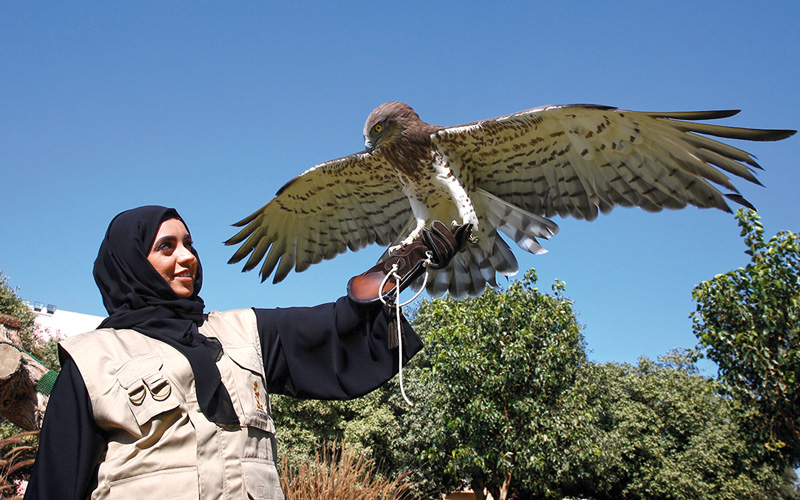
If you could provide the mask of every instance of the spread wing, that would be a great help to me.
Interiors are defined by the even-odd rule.
[[[462,169],[461,178],[474,178],[476,185],[512,204],[536,214],[551,217],[556,214],[590,220],[596,219],[598,212],[609,213],[615,205],[637,206],[649,211],[659,211],[664,208],[683,208],[688,204],[730,211],[724,196],[749,207],[723,171],[759,184],[753,173],[753,168],[760,168],[752,156],[744,151],[705,136],[762,141],[784,139],[795,131],[735,128],[693,122],[732,116],[739,111],[715,111],[656,113],[627,111],[603,106],[573,105],[569,106],[546,106],[480,122],[442,129],[432,136],[435,145],[448,157],[458,156],[462,162],[452,162],[450,167]],[[730,190],[729,194],[723,195],[712,183]]]
[[[411,215],[410,204],[390,166],[379,154],[358,153],[353,155],[319,164],[303,173],[282,187],[271,201],[253,214],[233,225],[244,228],[227,241],[228,245],[242,244],[228,262],[233,264],[248,257],[243,270],[252,270],[264,258],[260,271],[262,282],[276,269],[273,283],[281,282],[294,267],[298,273],[325,259],[331,259],[349,248],[354,251],[376,242],[385,247],[395,240]]]

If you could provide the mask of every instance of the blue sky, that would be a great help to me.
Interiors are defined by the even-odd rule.
[[[382,250],[375,247],[324,262],[277,285],[261,284],[257,275],[226,264],[232,250],[221,243],[235,232],[229,225],[261,206],[288,180],[316,163],[363,150],[361,132],[366,115],[383,101],[400,100],[411,104],[425,121],[439,125],[454,125],[546,104],[597,103],[638,110],[743,109],[725,124],[769,128],[799,128],[800,3],[796,2],[404,2],[32,2],[0,2],[0,186],[2,190],[0,269],[24,299],[56,304],[63,310],[105,315],[90,271],[107,222],[118,212],[144,203],[175,206],[189,224],[205,268],[204,300],[213,309],[307,305],[333,300],[343,293],[348,278],[371,266]],[[640,355],[659,356],[671,348],[695,346],[689,315],[694,309],[690,291],[697,283],[748,263],[733,215],[695,208],[652,214],[619,208],[593,222],[557,219],[562,231],[544,245],[551,251],[543,256],[518,255],[522,269],[537,268],[543,290],[561,278],[584,326],[592,360],[635,362]],[[799,231],[800,137],[777,143],[736,143],[757,156],[765,170],[758,175],[764,187],[736,181],[743,195],[758,207],[769,236],[784,229]]]

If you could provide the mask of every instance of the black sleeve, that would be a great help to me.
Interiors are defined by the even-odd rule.
[[[262,348],[269,392],[310,399],[352,399],[363,395],[377,388],[393,377],[399,369],[398,350],[388,348],[388,324],[397,320],[390,309],[380,304],[373,306],[361,306],[344,297],[335,302],[312,307],[266,309],[255,309]],[[401,316],[403,335],[403,364],[422,348],[422,343],[405,319]]]
[[[95,486],[97,479],[97,466],[107,446],[106,437],[94,421],[90,400],[82,377],[74,361],[67,356],[61,356],[62,368],[52,390],[45,415],[39,439],[39,447],[29,483],[24,496],[24,500],[85,500]]]

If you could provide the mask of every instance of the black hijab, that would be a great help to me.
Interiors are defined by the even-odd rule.
[[[219,343],[208,339],[197,331],[204,320],[204,301],[198,296],[202,283],[202,269],[196,249],[190,248],[198,261],[193,293],[189,298],[179,298],[147,259],[150,250],[162,221],[175,218],[185,223],[175,209],[158,206],[144,206],[119,213],[110,224],[95,261],[93,274],[109,315],[98,328],[132,329],[175,348],[188,359],[194,374],[198,404],[207,419],[219,424],[234,424],[238,422],[229,394],[221,381],[220,374],[215,362],[220,352]]]

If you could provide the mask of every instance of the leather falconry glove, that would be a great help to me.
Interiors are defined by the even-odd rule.
[[[430,255],[430,266],[435,269],[445,268],[456,254],[465,248],[471,234],[472,224],[458,225],[451,230],[438,220],[432,223],[430,227],[422,230],[420,238],[398,250],[365,272],[350,279],[347,285],[347,290],[349,298],[358,303],[366,304],[378,301],[381,294],[386,302],[392,302],[396,296],[396,278],[390,277],[380,291],[381,284],[392,271],[393,267],[397,265],[395,272],[400,278],[400,292],[425,272],[425,262]]]

